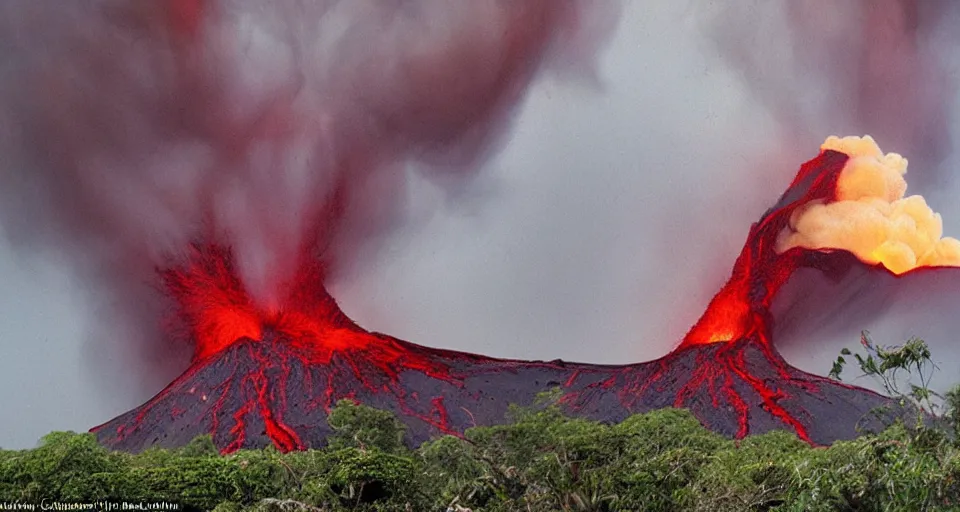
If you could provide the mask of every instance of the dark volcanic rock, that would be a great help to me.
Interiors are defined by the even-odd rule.
[[[435,373],[397,366],[392,374],[364,361],[363,354],[334,355],[328,364],[314,364],[283,337],[272,335],[262,341],[244,340],[190,369],[149,402],[94,429],[101,443],[111,448],[135,452],[154,446],[179,447],[200,434],[212,433],[217,446],[226,451],[277,444],[282,450],[322,446],[330,430],[326,422],[327,411],[338,399],[347,398],[395,413],[408,427],[408,444],[416,445],[436,435],[459,434],[471,426],[504,423],[509,404],[531,405],[539,392],[555,388],[563,389],[562,407],[572,415],[616,423],[631,414],[672,406],[688,408],[710,429],[730,437],[781,429],[791,430],[819,445],[856,436],[855,424],[873,408],[889,403],[883,396],[799,371],[786,364],[776,353],[751,340],[689,347],[652,362],[621,366],[608,366],[555,362],[531,362],[489,359],[461,353],[436,350],[389,339],[420,359],[430,361]]]

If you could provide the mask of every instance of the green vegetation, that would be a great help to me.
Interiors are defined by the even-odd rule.
[[[472,510],[476,511],[765,510],[960,510],[960,452],[951,442],[921,443],[915,431],[901,425],[828,448],[813,448],[784,431],[751,437],[737,443],[708,432],[685,410],[667,409],[632,417],[615,426],[563,417],[555,407],[514,410],[515,422],[504,426],[471,429],[464,440],[446,436],[411,452],[398,442],[403,427],[382,412],[344,402],[337,407],[338,435],[328,448],[284,455],[273,449],[242,451],[224,457],[217,454],[208,436],[178,450],[151,450],[138,455],[106,452],[90,434],[56,433],[45,436],[41,447],[32,450],[0,452],[0,501],[28,500],[167,499],[188,503],[205,510]]]
[[[930,351],[924,340],[915,337],[900,345],[886,346],[875,344],[867,330],[861,333],[861,344],[867,352],[865,357],[858,353],[854,354],[845,347],[832,366],[829,376],[841,381],[841,374],[847,362],[844,356],[854,355],[863,376],[871,377],[881,384],[887,395],[896,399],[898,405],[912,411],[916,428],[925,435],[940,433],[950,435],[960,431],[960,385],[942,395],[931,389],[930,384],[933,373],[939,369],[932,360]]]
[[[286,454],[271,449],[241,451],[221,457],[208,436],[177,450],[149,450],[138,455],[110,452],[99,446],[91,434],[52,433],[34,450],[0,451],[0,501],[78,500],[117,499],[172,500],[205,510],[416,511],[709,511],[960,510],[960,445],[951,433],[960,415],[958,389],[941,397],[912,387],[903,397],[938,411],[941,422],[898,422],[881,431],[825,448],[814,448],[783,431],[731,441],[705,430],[687,410],[667,409],[630,417],[616,426],[565,417],[555,405],[556,395],[547,395],[533,408],[512,408],[510,424],[470,429],[463,438],[443,437],[410,451],[402,442],[405,427],[390,414],[343,401],[332,411],[329,421],[335,432],[326,448]],[[911,341],[910,349],[866,347],[871,354],[856,357],[866,374],[889,377],[889,372],[930,360],[924,344]],[[838,379],[845,360],[834,373]]]

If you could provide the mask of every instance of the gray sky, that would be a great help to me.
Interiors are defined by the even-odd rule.
[[[674,2],[631,2],[600,62],[601,91],[540,81],[523,104],[509,143],[456,201],[442,194],[434,185],[415,177],[409,186],[409,222],[386,236],[331,287],[346,312],[365,327],[425,345],[483,353],[503,357],[619,363],[656,359],[675,345],[725,279],[752,221],[775,201],[803,161],[814,156],[832,128],[858,123],[825,123],[796,132],[784,128],[775,108],[754,98],[757,89],[743,86],[738,68],[731,68],[703,29],[710,16]],[[27,447],[50,430],[84,430],[139,404],[160,389],[132,385],[139,370],[105,347],[86,342],[97,314],[87,297],[54,262],[15,258],[7,246],[0,249],[0,270],[7,292],[0,297],[3,355],[0,359],[0,408],[8,420],[0,433],[0,447]],[[824,373],[841,346],[855,344],[857,339],[818,340],[816,353],[793,342],[783,351],[804,369]],[[960,234],[960,210],[944,211],[946,233]],[[944,187],[930,200],[937,209],[955,203],[952,188]],[[939,318],[913,314],[920,336]],[[827,109],[830,103],[813,92],[800,99]],[[787,44],[774,36],[763,48],[768,54]],[[771,67],[772,83],[793,71]],[[89,358],[114,358],[118,364],[89,364]],[[957,161],[955,152],[947,153],[944,168]],[[885,151],[900,150],[877,140]],[[880,339],[884,326],[872,328]],[[949,138],[957,140],[955,122]]]

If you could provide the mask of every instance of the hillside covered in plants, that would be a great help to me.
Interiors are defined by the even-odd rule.
[[[327,448],[282,454],[274,449],[239,451],[227,456],[220,456],[208,436],[178,450],[152,449],[136,455],[108,451],[97,444],[92,434],[52,433],[34,450],[0,452],[0,501],[87,501],[109,498],[129,500],[172,500],[192,509],[225,511],[240,510],[555,511],[736,510],[960,510],[960,448],[936,430],[918,431],[901,424],[826,448],[814,448],[787,432],[774,432],[734,442],[707,431],[686,410],[666,409],[632,417],[614,426],[563,417],[554,407],[513,411],[513,424],[469,430],[465,438],[443,437],[411,451],[402,444],[403,427],[387,413],[342,401],[330,415],[338,430]]]
[[[171,450],[155,448],[136,454],[111,451],[97,443],[94,433],[55,432],[46,436],[35,450],[0,450],[0,503],[81,502],[112,500],[176,501],[185,510],[243,511],[247,510],[504,512],[523,511],[893,511],[960,510],[960,441],[955,434],[960,423],[960,387],[940,395],[926,387],[934,367],[924,341],[915,339],[896,347],[876,346],[864,332],[865,356],[844,349],[830,375],[838,380],[851,354],[864,374],[874,377],[909,411],[883,429],[825,447],[813,447],[790,432],[777,431],[733,441],[708,430],[687,410],[669,408],[632,416],[615,425],[565,417],[556,402],[561,393],[544,393],[532,408],[511,407],[508,424],[468,429],[463,437],[448,436],[428,441],[412,451],[404,441],[406,427],[393,414],[342,400],[331,410],[328,420],[334,432],[324,448],[282,453],[272,447],[221,454],[209,436],[199,437],[185,447]]]

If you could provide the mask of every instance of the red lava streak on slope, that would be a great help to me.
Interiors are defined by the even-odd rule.
[[[822,261],[809,251],[798,248],[779,255],[775,249],[777,238],[786,226],[795,209],[816,200],[833,201],[838,178],[849,158],[846,154],[828,150],[802,166],[790,187],[775,207],[770,209],[751,229],[748,240],[736,262],[730,279],[712,300],[704,314],[686,335],[678,351],[702,344],[722,343],[727,345],[715,352],[713,361],[699,361],[695,373],[674,402],[675,407],[683,407],[687,397],[700,389],[707,388],[716,407],[718,394],[724,395],[739,415],[738,438],[750,432],[747,408],[732,386],[734,376],[749,384],[762,400],[762,407],[788,425],[804,440],[811,441],[802,421],[780,405],[780,401],[788,396],[782,388],[780,379],[771,383],[747,373],[737,341],[747,339],[757,341],[766,357],[781,379],[791,380],[791,376],[786,362],[774,352],[770,337],[772,322],[769,311],[773,298],[790,276],[801,266],[815,266]],[[818,393],[817,381],[826,381],[811,377],[792,380],[803,392]]]
[[[212,392],[198,393],[193,386],[186,392],[202,402],[214,404],[210,410],[213,432],[228,428],[231,440],[224,450],[232,451],[245,445],[246,417],[257,412],[264,424],[264,433],[279,449],[287,451],[306,447],[295,430],[282,420],[287,407],[285,396],[291,379],[291,368],[330,365],[334,354],[338,354],[341,361],[360,385],[373,392],[395,387],[399,369],[415,370],[436,379],[449,379],[447,366],[404,347],[391,338],[366,332],[344,315],[322,285],[322,266],[308,258],[287,289],[287,298],[273,310],[257,307],[245,293],[233,267],[229,251],[219,246],[195,246],[190,265],[164,270],[162,274],[166,288],[179,304],[174,321],[185,323],[190,337],[195,343],[193,366],[178,382],[189,380],[196,368],[211,364],[219,354],[235,345],[248,343],[242,350],[253,365],[245,372],[237,367]],[[333,396],[349,396],[349,392],[335,392],[335,380],[328,378],[327,382],[307,383],[308,387],[318,389],[324,410],[329,410]],[[442,432],[449,431],[441,397],[435,400],[437,419],[423,418]],[[132,427],[135,431],[154,404],[164,397],[166,390],[140,410]],[[285,343],[286,351],[256,350],[250,343]],[[241,404],[231,410],[224,406],[230,401],[228,394],[240,390]],[[129,427],[121,425],[116,434],[122,437]],[[177,381],[167,389],[177,387]]]
[[[675,351],[655,361],[620,366],[494,359],[476,355],[428,348],[364,330],[344,315],[322,285],[322,269],[309,258],[286,289],[286,298],[274,309],[259,308],[245,295],[226,251],[214,246],[197,247],[190,266],[163,271],[164,284],[180,305],[176,318],[186,323],[197,348],[192,367],[148,403],[94,429],[103,445],[135,452],[150,446],[179,446],[200,434],[213,433],[215,443],[225,451],[271,444],[284,451],[323,445],[330,431],[325,414],[336,400],[347,398],[393,412],[408,426],[408,441],[412,446],[441,433],[459,434],[471,426],[503,422],[509,404],[531,405],[539,392],[558,387],[565,391],[561,403],[569,413],[603,421],[620,421],[631,414],[671,406],[688,408],[710,429],[733,438],[787,427],[809,443],[824,444],[856,436],[856,425],[867,412],[890,401],[874,393],[804,372],[788,365],[773,346],[770,307],[776,294],[798,268],[811,267],[836,278],[860,262],[848,251],[793,248],[778,254],[776,240],[797,208],[814,200],[832,201],[848,155],[825,149],[819,156],[804,165],[783,197],[753,226],[729,280]]]
[[[775,249],[776,240],[796,208],[815,200],[832,200],[838,177],[848,159],[846,154],[826,150],[819,157],[804,164],[791,186],[778,205],[767,212],[760,221],[752,226],[747,242],[735,263],[731,278],[710,303],[706,311],[685,337],[680,348],[698,344],[731,341],[746,337],[757,336],[765,344],[769,344],[769,310],[773,297],[795,270],[804,265],[803,250],[778,254]]]

